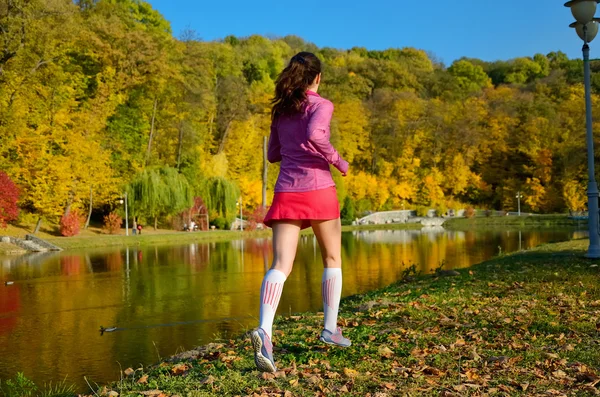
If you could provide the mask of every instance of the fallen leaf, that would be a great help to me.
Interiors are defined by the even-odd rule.
[[[493,362],[503,363],[508,361],[508,357],[504,356],[493,356],[489,357],[485,360],[489,363],[495,363]]]
[[[567,375],[564,371],[560,370],[558,370],[551,373],[557,378],[563,378],[567,376]]]
[[[474,381],[480,378],[480,377],[476,372],[476,371],[469,369],[466,373],[467,378],[471,381]]]
[[[162,391],[158,390],[150,390],[148,391],[138,391],[135,393],[141,394],[145,396],[158,396],[162,394]]]
[[[214,383],[216,379],[211,375],[207,376],[209,377],[204,378],[201,382],[203,384],[212,384]]]
[[[124,373],[126,376],[130,376],[134,374],[136,372],[131,368],[127,368],[124,372]]]
[[[515,390],[512,387],[500,384],[499,386],[498,384],[498,388],[502,391],[509,393]]]
[[[343,373],[344,371],[344,375],[350,378],[353,378],[358,376],[359,375],[358,371],[352,369],[346,368],[344,368]]]
[[[387,358],[391,358],[393,355],[394,357],[394,352],[386,346],[380,346],[378,350],[378,352],[381,356]]]
[[[395,390],[396,388],[396,387],[393,383],[387,382],[382,385],[387,389],[391,390]]]
[[[275,378],[286,378],[286,374],[284,370],[276,372],[274,374]]]
[[[172,367],[171,372],[174,375],[179,375],[183,374],[188,370],[188,366],[186,364],[182,363],[183,364],[178,364]]]
[[[312,385],[317,385],[321,383],[322,382],[322,378],[321,377],[317,375],[313,375],[307,379],[307,382]]]
[[[427,367],[423,369],[423,373],[427,375],[435,376],[439,376],[443,374],[444,373],[440,370],[436,368],[432,367]]]
[[[148,375],[145,375],[141,377],[137,382],[137,383],[142,384],[147,384],[148,382]]]
[[[289,381],[289,384],[292,386],[296,386],[298,384],[299,380],[296,378],[297,379],[293,379]]]

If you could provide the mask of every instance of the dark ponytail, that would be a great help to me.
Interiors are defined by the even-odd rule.
[[[307,98],[306,91],[316,78],[321,72],[321,62],[314,54],[307,52],[301,52],[292,57],[287,67],[281,73],[276,81],[275,96],[272,100],[272,117],[275,118],[282,115],[291,115],[301,113],[304,109]]]

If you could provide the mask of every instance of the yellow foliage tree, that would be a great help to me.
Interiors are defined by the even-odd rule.
[[[585,185],[577,181],[573,180],[570,180],[563,184],[563,198],[569,210],[574,211],[582,211],[586,209],[587,201],[586,190]]]

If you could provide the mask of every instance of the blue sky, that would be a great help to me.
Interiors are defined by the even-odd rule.
[[[281,36],[294,34],[321,47],[325,46],[343,49],[359,46],[377,50],[393,47],[414,47],[431,52],[446,64],[463,56],[474,57],[490,61],[562,50],[572,59],[581,55],[581,42],[574,31],[567,26],[574,20],[569,10],[563,6],[564,1],[548,0],[466,0],[444,1],[439,0],[353,1],[328,0],[320,1],[263,1],[233,0],[225,1],[171,0],[148,0],[151,4],[171,22],[174,34],[178,36],[184,28],[191,28],[204,40],[220,39],[228,35],[243,36],[254,34]],[[595,43],[591,43],[592,57],[600,57],[600,37],[595,55]]]

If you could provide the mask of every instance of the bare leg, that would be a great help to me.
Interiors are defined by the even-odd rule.
[[[300,230],[302,222],[300,221],[286,221],[284,222],[277,222],[273,224],[273,247],[274,257],[271,269],[278,270],[285,274],[286,278],[288,277],[292,270],[297,248]]]
[[[284,284],[292,269],[296,253],[301,222],[299,221],[288,221],[284,222],[278,222],[273,225],[273,245],[274,257],[272,267],[266,274],[263,280],[261,291],[260,322],[260,327],[266,332],[269,337],[272,337],[272,325]]]
[[[273,223],[273,240],[274,260],[271,268],[264,277],[261,289],[260,314],[260,327],[252,331],[251,335],[255,356],[255,362],[259,370],[267,372],[276,372],[272,351],[272,326],[285,281],[292,270],[298,243],[301,221],[286,221]]]
[[[338,219],[322,221],[311,221],[311,225],[317,239],[322,255],[323,263],[325,268],[341,268],[341,222],[339,218]]]
[[[321,250],[324,269],[322,280],[322,291],[324,314],[324,329],[332,333],[337,333],[337,319],[342,287],[341,252],[341,223],[339,219],[324,221],[315,221],[311,222],[315,234]]]

